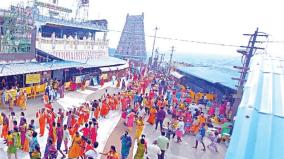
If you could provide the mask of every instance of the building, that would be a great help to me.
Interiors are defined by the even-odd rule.
[[[120,39],[117,49],[114,55],[114,56],[122,59],[139,60],[145,61],[147,57],[145,43],[144,21],[144,13],[141,14],[143,15],[127,15],[125,24]]]
[[[129,66],[128,62],[120,59],[108,56],[107,20],[86,20],[86,17],[77,19],[72,17],[72,10],[59,5],[58,1],[45,2],[33,1],[33,3],[23,5],[13,6],[8,10],[0,10],[0,54],[0,81],[2,82],[1,89],[5,87],[9,89],[15,86],[20,88],[41,85],[47,82],[51,79],[55,79],[63,83],[71,82],[79,85],[85,81],[89,81],[90,84],[97,84],[103,79],[107,81],[114,77],[127,71]],[[81,1],[85,4],[89,1]]]
[[[35,14],[34,13],[35,24],[37,29],[36,46],[37,49],[47,53],[48,54],[54,56],[63,60],[73,61],[80,60],[85,60],[85,61],[89,59],[98,60],[102,57],[108,57],[107,21],[105,20],[77,21],[76,19],[69,19],[72,10],[60,6],[56,4],[39,2],[40,1],[36,1],[33,7]]]
[[[181,83],[196,92],[208,92],[216,94],[217,98],[216,98],[219,103],[223,100],[224,95],[229,98],[230,102],[233,102],[231,97],[236,91],[234,85],[234,84],[231,79],[231,75],[218,70],[219,69],[211,69],[209,72],[208,69],[209,68],[196,66],[193,66],[189,67],[178,67],[176,71],[184,75],[182,79],[181,78]]]
[[[283,151],[284,144],[284,140],[283,136],[284,132],[283,128],[284,124],[284,59],[272,57],[266,54],[258,54],[253,57],[247,81],[244,87],[244,93],[241,102],[239,106],[229,147],[226,155],[226,159],[277,159],[282,158],[281,155]]]
[[[10,10],[6,10],[0,9],[0,55],[1,53],[0,59],[0,63],[6,63],[23,62],[32,61],[35,57],[35,43],[36,31],[34,27],[34,22],[32,16],[32,10],[30,7],[12,6]]]

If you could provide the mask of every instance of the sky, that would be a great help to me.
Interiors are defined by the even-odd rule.
[[[131,15],[142,14],[144,11],[145,34],[154,36],[154,29],[157,25],[158,29],[157,36],[188,40],[229,44],[238,45],[247,45],[249,39],[241,34],[248,33],[253,33],[258,26],[260,31],[265,32],[269,34],[269,40],[273,41],[284,41],[284,24],[283,19],[284,11],[283,7],[284,3],[280,0],[194,0],[90,0],[89,19],[107,19],[110,30],[122,31],[126,18],[127,12]],[[186,42],[158,39],[156,39],[156,46],[160,52],[168,54],[170,53],[171,46],[175,46],[175,51],[186,54],[193,53],[222,54],[229,55],[233,55],[237,54],[237,47],[228,47],[209,45],[204,45]],[[267,47],[267,52],[274,55],[284,57],[284,43],[270,43],[263,46]],[[116,48],[120,37],[120,33],[111,31],[107,34],[110,41],[110,47]],[[153,41],[153,37],[146,37],[146,50],[151,53]],[[0,0],[0,8],[7,7],[11,2],[26,1],[24,0]],[[74,3],[73,0],[62,0],[58,4],[65,6],[69,6]]]

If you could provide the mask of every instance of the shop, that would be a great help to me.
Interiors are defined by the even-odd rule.
[[[129,65],[127,64],[123,65],[110,67],[104,67],[100,68],[101,72],[101,78],[104,79],[105,82],[109,82],[113,80],[117,80],[118,77],[122,77],[126,76],[129,70]]]
[[[80,88],[83,89],[90,85],[98,85],[99,83],[99,78],[101,73],[100,69],[96,68],[85,68],[79,67],[81,68],[71,68],[67,70],[65,70],[65,78],[69,80],[65,80],[65,87],[67,90],[71,90],[74,91]]]

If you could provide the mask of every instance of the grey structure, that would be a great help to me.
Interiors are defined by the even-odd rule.
[[[125,25],[124,26],[123,31],[120,38],[119,44],[115,53],[114,56],[123,59],[137,60],[141,60],[145,61],[147,56],[146,52],[145,43],[144,21],[144,13],[141,14],[143,15],[131,15],[127,14],[126,21]]]

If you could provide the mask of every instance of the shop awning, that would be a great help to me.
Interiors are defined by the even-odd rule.
[[[102,71],[100,72],[107,72],[111,71],[111,68],[109,67],[103,67],[99,69]]]
[[[118,66],[118,68],[117,66],[118,70],[122,70],[128,68],[129,68],[129,64],[127,62],[126,64]]]
[[[129,65],[127,62],[126,64],[117,66],[107,67],[102,67],[100,68],[101,72],[105,72],[114,71],[125,69],[129,67]]]
[[[48,62],[44,63],[32,62],[23,63],[11,64],[4,64],[0,65],[0,77],[7,76],[24,74],[31,73],[46,71],[63,69],[67,68],[78,67],[84,67],[85,64],[80,63],[76,62],[66,61],[55,61],[53,62]]]

